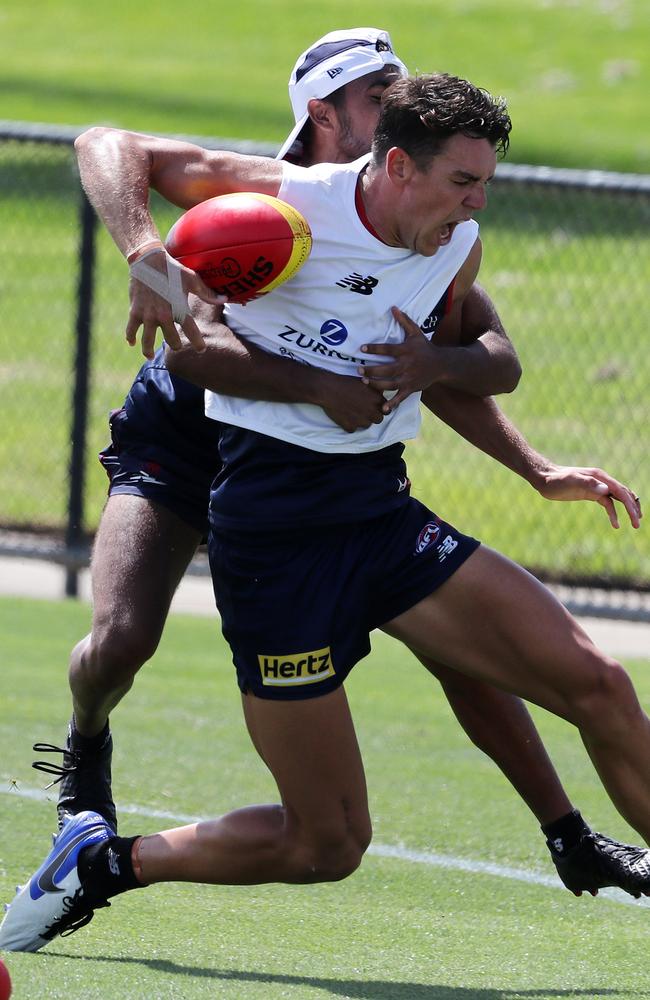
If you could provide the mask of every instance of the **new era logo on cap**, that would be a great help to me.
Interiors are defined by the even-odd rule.
[[[361,34],[365,29],[352,29],[348,32],[334,32],[317,42],[299,58],[292,75],[293,83],[297,83],[316,68],[321,63],[349,50],[370,48],[374,46],[375,52],[393,52],[389,37],[384,31],[380,33],[383,37],[377,37],[377,39],[353,37],[357,34]],[[345,36],[336,40],[324,41],[334,35],[340,35]]]
[[[308,117],[308,102],[313,99],[323,99],[336,90],[361,77],[379,70],[388,65],[394,66],[403,75],[407,75],[407,68],[394,53],[390,36],[386,31],[374,28],[354,28],[331,32],[316,42],[300,56],[295,65],[289,81],[289,92],[296,125],[278,153],[279,158],[285,156],[299,135]]]

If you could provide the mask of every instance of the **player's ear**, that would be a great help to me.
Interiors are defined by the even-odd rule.
[[[399,147],[393,147],[386,153],[385,164],[385,171],[393,183],[399,187],[404,186],[410,179],[415,169],[415,164],[413,160],[407,152]]]
[[[323,101],[319,99],[311,99],[308,103],[307,108],[309,115],[314,127],[328,131],[333,131],[336,120],[336,114],[334,106],[329,102]]]

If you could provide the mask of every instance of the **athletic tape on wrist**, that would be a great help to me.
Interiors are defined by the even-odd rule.
[[[159,247],[146,252],[129,266],[131,275],[165,299],[171,305],[174,322],[182,324],[189,312],[187,295],[183,289],[182,280],[182,266],[165,251],[166,275],[147,262],[147,258],[159,253],[162,248]]]

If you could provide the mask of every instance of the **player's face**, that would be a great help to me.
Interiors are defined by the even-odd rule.
[[[336,143],[340,162],[351,161],[369,152],[374,132],[379,118],[381,99],[383,91],[400,77],[398,70],[387,65],[384,69],[366,75],[346,85],[343,91],[344,102],[336,109],[337,123]]]
[[[455,135],[444,146],[442,152],[435,156],[426,171],[415,170],[404,188],[400,205],[397,226],[401,244],[425,256],[431,256],[450,241],[455,226],[460,222],[469,220],[487,205],[487,185],[494,174],[496,166],[496,151],[488,140]]]

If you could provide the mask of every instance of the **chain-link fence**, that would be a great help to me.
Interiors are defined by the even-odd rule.
[[[0,125],[0,237],[3,265],[0,275],[3,316],[0,358],[2,434],[1,438],[0,551],[29,551],[24,532],[44,538],[33,548],[65,561],[86,560],[87,544],[101,513],[107,483],[95,455],[107,440],[107,412],[122,400],[142,357],[124,345],[123,330],[127,309],[127,274],[124,262],[101,226],[96,228],[95,265],[92,270],[91,212],[82,237],[83,204],[71,146],[74,131]],[[480,221],[484,247],[482,282],[492,296],[521,357],[525,375],[517,391],[499,402],[535,447],[560,463],[601,466],[631,485],[643,497],[650,498],[650,467],[646,457],[650,416],[650,345],[645,308],[650,270],[650,178],[502,165],[492,187],[489,208]],[[421,437],[407,448],[413,491],[448,519],[551,580],[650,591],[650,534],[625,527],[614,533],[595,504],[553,504],[538,497],[528,485],[468,445],[429,415],[424,418]],[[161,231],[165,233],[179,212],[156,200],[154,209]],[[272,154],[272,148],[223,141],[224,147]],[[90,376],[87,396],[75,373],[88,361]],[[82,428],[87,401],[87,432]]]

